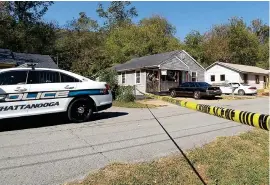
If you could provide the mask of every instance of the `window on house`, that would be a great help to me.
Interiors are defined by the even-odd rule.
[[[244,74],[244,83],[247,84],[248,82],[248,74]]]
[[[260,83],[259,79],[259,75],[255,75],[255,79],[257,85],[258,84]]]
[[[266,82],[266,76],[264,76],[263,79],[264,82]]]
[[[211,75],[211,82],[215,81],[215,75]]]
[[[125,73],[122,73],[121,77],[122,75],[122,84],[125,84],[126,82]]]
[[[196,82],[197,80],[197,72],[192,72],[191,78],[192,76],[192,82]]]
[[[223,74],[224,75],[220,75],[220,81],[225,81],[225,75]]]
[[[136,71],[136,84],[142,83],[141,82],[141,78],[140,71]]]

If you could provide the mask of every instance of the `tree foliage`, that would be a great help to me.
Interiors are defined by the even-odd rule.
[[[249,65],[256,65],[256,62],[258,58],[258,52],[259,42],[255,35],[248,31],[248,30],[243,20],[241,19],[236,18],[232,18],[230,21],[229,42],[229,48],[231,55],[231,61],[234,63]]]
[[[105,26],[109,28],[111,28],[121,26],[127,24],[131,24],[132,22],[132,18],[138,16],[136,8],[134,6],[130,8],[129,7],[131,4],[131,2],[127,1],[113,1],[107,9],[105,10],[102,4],[100,3],[96,11],[100,17],[105,19]]]
[[[125,25],[120,28],[112,30],[108,35],[105,42],[105,49],[110,60],[112,64],[119,63],[123,63],[130,59],[134,57],[138,57],[170,51],[180,49],[181,45],[178,39],[173,36],[175,29],[166,19],[159,16],[154,16],[149,18],[141,20],[139,24]]]
[[[0,33],[0,48],[5,48],[20,52],[38,53],[45,54],[51,54],[53,51],[54,43],[56,39],[55,34],[58,26],[54,23],[48,23],[40,21],[40,19],[46,12],[49,6],[53,2],[34,2],[26,1],[28,2],[20,1],[10,1],[2,4],[1,5]]]
[[[203,34],[202,36],[199,32],[194,30],[195,31],[190,32],[185,38],[184,43],[185,41],[185,47],[188,52],[198,61],[201,62],[203,61]]]
[[[54,2],[48,1],[10,1],[8,4],[8,9],[9,13],[16,21],[21,22],[27,23],[31,22],[35,22],[37,21],[47,12],[48,8]]]
[[[203,65],[207,66],[217,61],[250,65],[255,65],[267,69],[269,68],[269,26],[259,19],[255,19],[248,24],[244,22],[242,18],[233,17],[223,24],[215,25],[205,33],[194,30],[187,34],[182,43],[176,36],[176,28],[164,17],[157,15],[143,18],[135,23],[133,19],[138,16],[136,8],[129,2],[122,1],[118,2],[112,1],[109,6],[105,8],[102,4],[99,4],[96,11],[99,17],[104,20],[105,25],[99,25],[97,21],[90,17],[84,12],[79,13],[78,18],[68,21],[66,26],[60,27],[55,23],[42,21],[42,17],[47,11],[52,2],[48,1],[38,2],[8,1],[6,2],[0,2],[0,48],[10,49],[13,51],[44,54],[48,54],[58,59],[60,68],[73,71],[92,78],[97,77],[101,72],[110,73],[108,70],[115,64],[123,63],[133,58],[165,52],[184,49]]]

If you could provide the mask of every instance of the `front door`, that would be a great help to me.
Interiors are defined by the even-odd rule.
[[[28,102],[26,99],[27,99],[27,93],[28,93],[30,89],[30,85],[26,84],[27,72],[26,70],[11,70],[13,71],[9,71],[1,73],[0,74],[0,118],[7,118],[14,117],[23,116],[27,115],[27,109],[25,108]]]
[[[182,79],[183,72],[181,71],[179,71],[179,84],[180,86],[183,82]]]

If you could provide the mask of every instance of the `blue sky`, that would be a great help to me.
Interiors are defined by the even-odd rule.
[[[269,25],[269,2],[228,2],[185,2],[165,1],[161,2],[147,1],[143,2],[139,1],[135,1],[131,4],[137,8],[139,16],[133,20],[136,22],[144,17],[148,17],[154,14],[158,14],[165,17],[176,27],[177,31],[176,35],[182,42],[184,38],[191,30],[197,30],[203,33],[211,28],[212,25],[226,22],[233,16],[241,17],[249,24],[251,20],[259,18]],[[44,18],[47,21],[57,21],[60,25],[64,25],[67,21],[78,17],[79,12],[86,12],[87,15],[93,19],[97,20],[101,23],[102,22],[97,15],[96,10],[98,3],[93,1],[91,2],[80,1],[76,2],[55,2],[49,9]],[[102,2],[106,8],[110,2]]]

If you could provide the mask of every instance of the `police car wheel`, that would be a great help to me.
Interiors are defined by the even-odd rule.
[[[81,122],[88,121],[93,112],[93,106],[90,100],[86,98],[80,98],[75,100],[70,104],[70,105],[68,109],[68,119],[72,122],[80,123]]]

